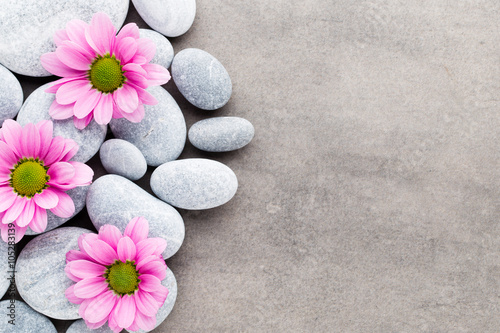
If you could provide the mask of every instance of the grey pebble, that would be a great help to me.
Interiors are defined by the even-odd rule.
[[[219,162],[211,160],[198,158],[179,160],[166,163],[158,167],[153,173],[150,180],[151,188],[158,197],[173,206],[185,209],[196,210],[213,208],[221,205],[227,202],[235,195],[238,186],[238,182],[235,174],[230,168]]]
[[[151,106],[145,104],[145,115],[143,120],[139,123],[133,123],[123,118],[119,119],[112,119],[109,125],[115,137],[121,139],[128,141],[133,144],[141,151],[145,158],[148,165],[155,166],[177,159],[181,153],[185,144],[187,131],[183,114],[173,97],[161,86],[154,86],[147,89],[158,101],[158,104]]]
[[[77,154],[71,159],[80,162],[86,162],[92,158],[98,151],[106,136],[107,130],[107,125],[100,125],[93,121],[83,130],[77,129],[74,125],[73,118],[62,120],[55,120],[50,117],[49,112],[50,106],[55,99],[55,94],[44,92],[52,83],[47,83],[34,91],[28,97],[21,108],[17,117],[17,121],[23,126],[29,123],[36,123],[43,120],[53,120],[54,136],[61,136],[72,139],[80,146]]]
[[[139,149],[129,142],[121,139],[110,139],[103,143],[100,149],[100,155],[101,163],[108,173],[116,174],[131,180],[137,180],[144,176],[147,170],[147,164],[145,159]]]
[[[198,149],[210,152],[225,152],[239,149],[247,145],[252,139],[254,135],[254,127],[248,120],[237,117],[215,117],[199,121],[192,125],[188,133],[189,141]]]
[[[149,38],[155,43],[156,47],[156,52],[154,58],[149,62],[154,64],[158,64],[166,68],[169,68],[173,59],[174,55],[174,51],[170,41],[161,34],[153,30],[147,29],[139,29],[141,39],[142,38]]]
[[[15,251],[13,251],[13,246],[9,249],[8,243],[7,243],[0,239],[0,273],[1,271],[0,278],[0,298],[4,296],[8,289],[11,284],[11,281],[15,281],[11,279],[12,275],[11,271],[15,268]],[[10,253],[10,261],[9,258],[9,251]],[[12,288],[9,293],[13,291]]]
[[[22,88],[19,82],[15,76],[6,68],[0,64],[0,127],[4,120],[8,119],[12,119],[16,116],[22,105],[23,101],[23,93]]]
[[[171,68],[172,77],[181,94],[192,104],[200,109],[209,110],[214,110],[222,107],[229,101],[232,91],[232,84],[228,73],[222,64],[214,57],[208,53],[202,50],[193,48],[183,50],[176,54],[172,63]]]
[[[9,299],[0,302],[1,315],[0,326],[0,332],[5,333],[29,333],[33,332],[42,333],[57,333],[56,328],[48,318],[37,312],[21,301],[17,300],[13,302]],[[12,319],[13,323],[9,323]],[[10,313],[12,309],[13,313]]]
[[[171,257],[178,251],[184,239],[185,233],[185,229],[183,220],[179,213],[174,208],[151,195],[137,185],[123,177],[116,175],[106,175],[99,178],[91,185],[87,195],[87,209],[89,216],[97,230],[105,224],[111,224],[116,226],[123,232],[130,221],[134,217],[141,216],[147,219],[149,223],[149,233],[148,237],[160,237],[165,239],[167,243],[167,247],[163,253],[164,260]]]

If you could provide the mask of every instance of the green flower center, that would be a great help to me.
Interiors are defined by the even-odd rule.
[[[43,163],[37,157],[36,159],[30,158],[22,158],[11,170],[9,184],[19,196],[31,198],[37,193],[41,193],[44,189],[48,187],[47,182],[51,179],[47,174],[48,167],[45,167]]]
[[[103,93],[110,93],[122,86],[125,81],[124,71],[123,71],[119,60],[114,57],[107,54],[104,56],[99,56],[94,60],[88,73],[88,78],[95,89]]]
[[[121,260],[116,260],[114,263],[108,266],[104,276],[108,284],[110,289],[121,296],[127,294],[131,295],[138,289],[138,285],[140,281],[138,278],[139,274],[136,268],[135,263],[128,260],[125,262],[119,261]]]

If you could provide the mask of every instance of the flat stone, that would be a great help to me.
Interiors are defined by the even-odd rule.
[[[137,147],[127,141],[119,139],[110,139],[103,143],[100,149],[100,155],[101,163],[108,173],[116,174],[131,180],[137,180],[144,176],[147,170],[147,164],[145,158]]]
[[[105,224],[111,224],[116,226],[123,232],[130,221],[133,217],[141,216],[147,219],[149,223],[149,233],[148,237],[160,237],[165,239],[167,243],[167,247],[162,255],[166,259],[174,255],[178,250],[182,244],[185,234],[185,229],[183,220],[179,213],[174,208],[151,195],[137,185],[123,177],[116,175],[106,175],[99,178],[91,185],[87,195],[87,209],[89,216],[97,230]]]
[[[17,121],[23,126],[28,123],[36,123],[43,120],[52,120],[54,124],[54,136],[61,136],[72,139],[79,144],[79,150],[72,160],[82,162],[86,162],[92,158],[98,151],[106,136],[107,130],[107,125],[100,125],[93,121],[84,129],[80,130],[75,127],[72,118],[61,120],[54,120],[50,117],[49,112],[50,106],[55,99],[55,94],[43,92],[49,87],[51,83],[47,83],[34,91],[27,98],[18,114]]]
[[[9,262],[9,248],[8,244],[2,240],[0,240],[0,261],[1,259],[0,266],[0,298],[3,297],[9,288],[11,283],[10,276],[11,278],[11,273],[9,273],[14,267],[16,258],[15,253],[11,247],[10,251],[11,257],[11,262]]]
[[[17,300],[13,302],[9,299],[0,302],[0,309],[2,309],[2,314],[6,314],[7,316],[4,315],[0,321],[0,332],[5,333],[35,332],[40,333],[57,333],[56,328],[48,318],[37,312],[21,301]],[[14,317],[9,316],[12,308]],[[14,325],[8,321],[13,320]]]
[[[171,68],[172,77],[181,94],[192,104],[200,109],[209,110],[214,110],[222,107],[229,101],[232,91],[232,84],[228,73],[222,64],[214,57],[201,49],[189,48],[181,51],[175,55]]]
[[[151,106],[145,104],[145,115],[143,120],[139,123],[133,123],[123,118],[119,119],[112,119],[109,125],[115,137],[121,139],[128,141],[133,144],[141,151],[145,158],[148,165],[155,166],[177,159],[184,147],[186,139],[186,125],[183,114],[173,97],[161,86],[156,86],[146,89],[158,100],[158,104]]]
[[[141,17],[150,27],[168,37],[176,37],[186,33],[193,24],[196,12],[196,0],[132,0],[134,6]]]
[[[96,329],[89,329],[85,323],[84,319],[80,319],[76,321],[67,329],[66,333],[113,333],[113,332],[109,327],[108,323],[107,322],[102,326]]]
[[[22,105],[23,101],[23,93],[22,88],[19,82],[15,76],[6,68],[0,64],[0,127],[4,120],[8,119],[12,119],[16,116]]]
[[[158,167],[153,173],[150,181],[152,190],[159,198],[172,205],[179,208],[195,210],[214,208],[227,202],[235,195],[238,186],[238,182],[235,174],[230,168],[219,162],[212,160],[197,158],[168,162]]]
[[[252,139],[254,135],[254,127],[248,120],[237,117],[215,117],[196,122],[189,130],[188,137],[191,143],[198,149],[210,152],[225,152],[239,149],[247,145]]]
[[[16,265],[16,284],[20,295],[25,301],[29,305],[37,311],[52,318],[64,320],[71,320],[81,318],[78,313],[79,305],[69,302],[65,296],[65,290],[75,283],[67,277],[64,269],[66,265],[66,253],[70,250],[78,250],[78,239],[81,234],[92,232],[86,229],[75,227],[62,227],[43,234],[31,240],[24,248],[19,255]]]
[[[40,60],[42,54],[55,51],[56,47],[52,37],[56,31],[65,28],[67,22],[74,19],[80,19],[88,23],[96,12],[105,12],[117,28],[121,27],[126,17],[129,4],[129,0],[102,1],[74,0],[70,1],[64,0],[25,0],[21,1],[3,1],[0,13],[0,63],[14,72],[25,75],[38,77],[52,75],[42,67]]]
[[[174,51],[170,41],[161,34],[153,30],[147,29],[139,29],[141,39],[142,38],[149,38],[155,43],[156,47],[156,52],[153,58],[150,63],[158,64],[166,68],[169,68],[173,59],[174,55]]]

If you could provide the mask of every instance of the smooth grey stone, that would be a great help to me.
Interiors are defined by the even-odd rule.
[[[91,121],[85,129],[81,130],[77,129],[74,125],[73,118],[62,120],[55,120],[50,117],[49,112],[50,106],[55,99],[55,94],[44,92],[52,83],[47,83],[34,91],[28,97],[24,103],[17,117],[17,121],[23,126],[28,123],[36,123],[43,120],[52,120],[54,124],[54,136],[61,136],[72,139],[79,145],[79,150],[72,160],[86,162],[92,158],[98,151],[106,136],[107,130],[107,125],[98,125],[95,121]]]
[[[0,298],[4,296],[8,289],[10,294],[11,292],[15,292],[13,289],[9,290],[10,284],[11,286],[11,281],[15,282],[15,279],[11,280],[12,272],[15,267],[15,262],[16,258],[14,249],[12,244],[9,249],[8,243],[0,239],[0,274]],[[9,251],[10,253],[10,261],[9,258]]]
[[[183,114],[173,97],[161,86],[154,86],[147,89],[158,101],[158,104],[151,106],[145,104],[145,115],[143,119],[140,123],[133,123],[123,118],[119,119],[112,119],[109,125],[115,137],[121,139],[128,141],[135,145],[143,154],[148,165],[155,166],[177,159],[184,148],[187,130]]]
[[[19,82],[15,76],[6,68],[0,64],[0,125],[7,119],[12,119],[16,116],[22,105],[23,101],[23,93],[22,88]]]
[[[198,149],[210,152],[225,152],[239,149],[247,145],[252,139],[254,135],[254,127],[248,120],[237,117],[216,117],[199,121],[192,125],[188,133],[189,141]]]
[[[158,167],[153,173],[150,181],[151,189],[159,198],[176,207],[193,210],[207,209],[219,206],[227,202],[235,195],[238,186],[238,182],[235,174],[230,168],[219,162],[207,159],[193,158],[168,162]]]
[[[228,73],[222,64],[214,57],[203,50],[192,48],[181,50],[175,57],[171,66],[172,77],[181,94],[192,104],[200,109],[209,110],[214,110],[222,107],[229,101],[232,91],[232,84]]]
[[[65,28],[67,22],[74,19],[80,19],[89,23],[93,15],[98,12],[103,12],[108,15],[116,28],[121,27],[127,15],[129,4],[129,0],[101,1],[75,0],[70,1],[64,0],[25,0],[21,1],[3,1],[0,13],[0,63],[14,72],[30,76],[47,76],[52,75],[42,67],[40,60],[42,54],[55,51],[56,47],[52,37],[56,31]]]
[[[84,319],[80,319],[71,324],[71,326],[67,329],[66,333],[113,333],[113,332],[109,327],[108,322],[107,322],[102,326],[96,329],[89,329],[85,323]]]
[[[66,253],[70,250],[79,250],[78,243],[79,236],[84,233],[92,233],[89,230],[77,227],[62,227],[43,234],[31,240],[24,248],[19,255],[16,265],[16,284],[20,295],[26,302],[30,306],[37,311],[52,318],[64,320],[71,320],[81,318],[78,313],[79,305],[69,302],[65,296],[66,289],[75,283],[67,277],[64,269],[66,265]]]
[[[149,38],[155,43],[156,47],[156,52],[153,58],[150,63],[158,64],[166,68],[169,68],[173,59],[174,55],[174,51],[170,41],[161,34],[153,30],[147,29],[139,29],[141,39],[142,38]]]
[[[145,158],[137,147],[127,141],[119,139],[110,139],[103,143],[100,149],[100,155],[101,163],[108,173],[116,174],[131,180],[137,180],[144,176],[147,170],[147,164]]]
[[[148,237],[159,237],[164,238],[167,242],[167,247],[163,253],[164,260],[170,257],[176,253],[182,244],[185,234],[185,229],[183,219],[176,209],[151,195],[137,185],[123,177],[116,175],[106,175],[99,178],[91,185],[87,195],[87,209],[89,216],[97,230],[105,224],[111,224],[116,226],[123,232],[130,221],[135,217],[141,216],[148,220],[149,226],[149,233]]]
[[[150,27],[168,37],[176,37],[181,35],[188,31],[193,24],[196,12],[196,0],[132,0],[134,6],[141,17]]]
[[[10,299],[0,301],[0,309],[2,309],[2,314],[5,314],[0,321],[0,332],[5,333],[11,332],[14,333],[27,333],[31,332],[44,333],[58,333],[55,327],[49,319],[31,308],[22,301],[16,300],[12,303]],[[11,309],[8,308],[13,306],[13,317],[10,316]],[[12,319],[15,325],[9,323]]]
[[[162,285],[169,289],[169,294],[168,294],[164,304],[161,306],[156,315],[156,322],[155,329],[165,320],[172,310],[174,306],[176,300],[177,294],[177,283],[174,275],[172,271],[167,267],[167,273],[166,278],[162,281]],[[150,332],[148,331],[140,330],[135,332]],[[133,331],[128,331],[131,332]]]

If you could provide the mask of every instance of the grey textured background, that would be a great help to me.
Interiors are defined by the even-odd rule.
[[[500,93],[500,2],[493,0],[352,1],[291,0],[198,0],[195,23],[187,34],[171,39],[175,52],[192,46],[209,52],[225,66],[233,81],[233,94],[227,106],[215,112],[196,110],[179,94],[172,82],[166,85],[183,110],[188,126],[209,116],[238,116],[251,120],[257,132],[252,143],[238,152],[219,154],[202,153],[188,144],[181,158],[204,157],[220,161],[231,167],[239,178],[239,191],[227,205],[206,211],[180,211],[186,223],[186,240],[178,253],[167,262],[178,280],[178,298],[171,315],[155,332],[498,332],[500,325],[500,159],[499,144],[500,118],[498,110]],[[132,6],[127,19],[146,27]]]

